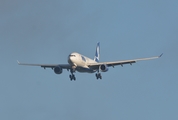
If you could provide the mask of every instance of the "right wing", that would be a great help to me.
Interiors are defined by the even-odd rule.
[[[52,68],[52,69],[56,67],[57,66],[59,66],[64,69],[71,69],[71,65],[67,64],[33,64],[25,63],[21,63],[18,61],[16,62],[20,65],[34,66],[40,66],[44,68],[44,69],[47,68]]]
[[[160,55],[160,56],[145,58],[136,59],[130,60],[124,60],[120,61],[108,62],[104,62],[94,63],[88,64],[89,67],[95,69],[99,69],[99,66],[104,64],[108,66],[108,67],[112,66],[113,67],[117,65],[119,65],[123,66],[125,64],[129,64],[136,63],[138,61],[148,60],[160,58],[163,54]]]

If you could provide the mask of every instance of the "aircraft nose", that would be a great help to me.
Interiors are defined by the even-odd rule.
[[[73,62],[72,57],[70,54],[68,57],[68,63],[71,64],[72,64],[72,60]]]
[[[69,60],[72,61],[72,57],[70,55]]]

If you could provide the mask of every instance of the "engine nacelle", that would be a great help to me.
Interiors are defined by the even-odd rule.
[[[100,65],[99,69],[101,70],[99,71],[106,72],[109,70],[107,66],[108,65],[102,64],[104,65]]]
[[[57,74],[61,74],[63,69],[59,66],[57,66],[54,68],[54,72]]]

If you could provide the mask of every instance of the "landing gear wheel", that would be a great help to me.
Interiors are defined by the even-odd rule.
[[[69,75],[70,80],[72,81],[72,75]]]
[[[96,75],[96,79],[98,79],[98,74],[96,72],[95,77]]]
[[[71,81],[74,80],[75,82],[76,78],[75,75],[71,74],[73,75],[69,75],[69,77]]]
[[[96,75],[95,73],[96,79],[102,79],[102,77],[100,73],[96,73]]]

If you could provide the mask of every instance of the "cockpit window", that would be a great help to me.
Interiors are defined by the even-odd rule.
[[[85,57],[81,56],[82,59],[85,63],[86,61]]]
[[[71,57],[77,57],[74,55],[68,55]]]

